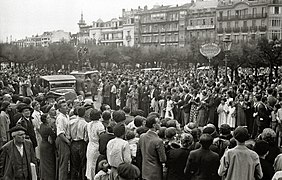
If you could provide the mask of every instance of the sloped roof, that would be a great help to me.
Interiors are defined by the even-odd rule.
[[[102,23],[103,21],[100,17],[97,21],[98,23]]]

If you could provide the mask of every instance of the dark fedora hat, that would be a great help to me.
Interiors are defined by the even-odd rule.
[[[32,108],[26,104],[25,103],[21,103],[19,104],[18,104],[17,108],[19,112],[21,112],[25,109],[33,110],[32,109]]]

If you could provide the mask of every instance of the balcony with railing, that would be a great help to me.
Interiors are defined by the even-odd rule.
[[[267,26],[259,26],[259,31],[264,32],[267,30]]]
[[[222,29],[224,28],[218,28],[217,31],[218,34],[222,34],[224,30]]]
[[[248,32],[249,28],[247,27],[241,27],[241,32],[246,33]]]
[[[251,26],[250,29],[250,31],[255,32],[257,32],[257,28],[258,30],[257,26]]]
[[[238,27],[234,27],[233,30],[234,33],[239,33],[240,32],[240,28]]]
[[[267,13],[262,13],[264,14],[254,14],[240,15],[242,16],[237,15],[227,16],[221,16],[217,17],[217,20],[220,21],[230,21],[237,20],[252,19],[260,19],[265,18],[267,17]]]
[[[225,27],[225,32],[227,33],[231,33],[232,32],[232,28],[231,27],[227,27],[226,29]]]

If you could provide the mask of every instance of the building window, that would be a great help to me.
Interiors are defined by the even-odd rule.
[[[190,20],[190,26],[193,26],[193,20]]]
[[[279,14],[279,7],[274,7],[274,14]]]
[[[264,7],[262,7],[262,15],[265,15],[266,11],[266,8]]]
[[[254,7],[252,10],[252,16],[255,17],[256,17],[257,11],[256,7],[255,9]]]
[[[256,26],[256,20],[252,20],[252,25],[253,27]]]
[[[235,28],[238,28],[239,27],[238,23],[239,25],[238,21],[235,21]]]
[[[211,25],[215,24],[214,23],[214,21],[212,17],[211,19]]]
[[[222,23],[219,23],[219,29],[222,29]]]
[[[277,39],[275,38],[280,39],[281,38],[280,34],[281,34],[280,30],[272,30],[271,34],[272,38],[271,36],[272,39]]]
[[[280,19],[276,19],[272,20],[272,26],[280,27],[281,22]]]
[[[235,12],[235,16],[237,19],[240,15],[240,14],[239,10],[236,10]]]
[[[261,21],[261,26],[265,26],[265,20],[263,18]]]
[[[206,23],[205,19],[203,19],[203,23],[201,24],[206,25]]]
[[[227,22],[227,28],[231,28],[231,22]]]
[[[243,21],[243,27],[247,27],[247,21]]]
[[[227,19],[230,19],[230,14],[231,14],[229,9],[227,12]]]
[[[223,11],[220,11],[219,14],[219,19],[222,19],[223,17]]]

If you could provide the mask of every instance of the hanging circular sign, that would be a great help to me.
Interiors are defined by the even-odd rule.
[[[220,53],[221,49],[217,44],[213,43],[207,43],[209,44],[205,44],[201,46],[200,51],[201,54],[209,59],[210,59],[216,56]]]

